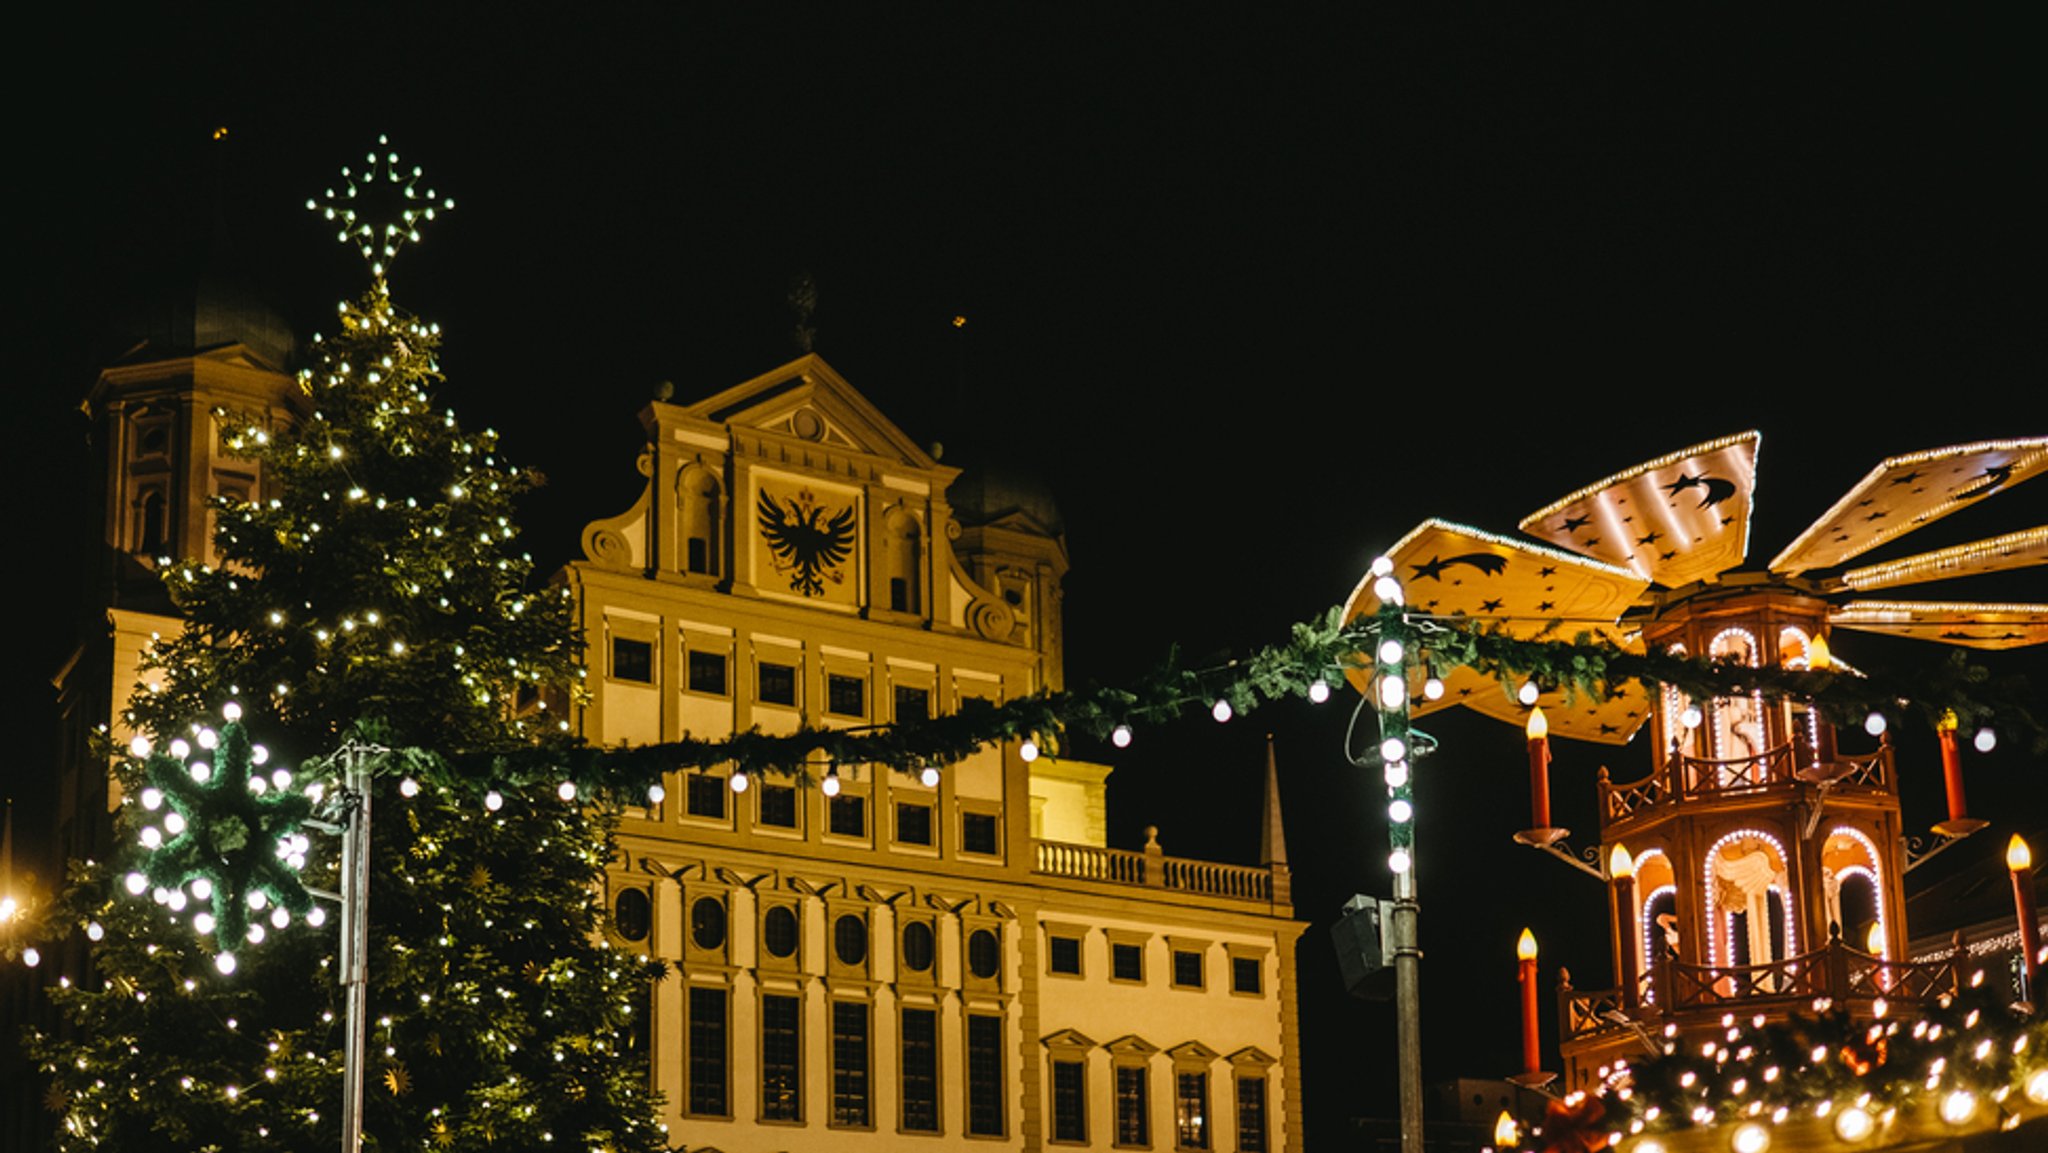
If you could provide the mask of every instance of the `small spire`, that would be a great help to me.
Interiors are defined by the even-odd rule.
[[[1260,834],[1260,864],[1286,866],[1287,860],[1273,734],[1267,733],[1266,780],[1262,809],[1262,820]]]

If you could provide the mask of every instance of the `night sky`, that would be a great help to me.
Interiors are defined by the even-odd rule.
[[[2043,367],[2043,99],[2036,28],[2001,12],[1792,20],[1784,13],[1461,12],[1299,5],[1209,16],[1166,5],[1047,9],[920,5],[871,10],[516,8],[485,21],[367,5],[309,19],[291,6],[96,18],[53,38],[42,89],[15,82],[16,345],[27,348],[8,513],[53,553],[80,516],[85,425],[75,410],[106,348],[99,319],[167,273],[203,260],[270,295],[309,333],[364,284],[361,267],[302,206],[383,135],[459,208],[396,264],[394,298],[444,328],[445,401],[551,480],[528,510],[528,545],[547,568],[571,558],[582,523],[623,510],[638,492],[636,412],[664,379],[691,401],[794,357],[785,292],[798,271],[815,278],[817,350],[916,440],[943,442],[945,463],[1038,475],[1060,501],[1073,565],[1066,596],[1069,683],[1126,681],[1165,658],[1239,654],[1344,599],[1372,557],[1427,515],[1501,532],[1560,495],[1641,460],[1749,427],[1763,430],[1751,562],[1764,561],[1884,456],[1971,440],[2048,433]],[[1392,1108],[1392,1013],[1342,997],[1325,930],[1347,894],[1389,891],[1381,786],[1341,755],[1350,698],[1147,732],[1113,761],[1111,844],[1134,849],[1151,823],[1172,854],[1251,861],[1264,734],[1277,734],[1299,917],[1310,1137],[1331,1139],[1352,1112]],[[1444,751],[1418,771],[1427,1077],[1502,1075],[1515,1064],[1514,940],[1524,923],[1588,987],[1607,983],[1603,895],[1591,880],[1508,842],[1527,814],[1519,733],[1462,715],[1427,720]],[[2009,830],[2042,824],[2042,761],[2016,740],[1970,765],[1973,807],[1997,822],[1944,861],[1989,869]],[[1641,776],[1647,751],[1560,745],[1553,779],[1560,819],[1591,843],[1593,771]],[[2045,481],[1899,541],[1873,560],[2048,522]],[[9,712],[29,733],[47,730],[48,678],[66,656],[60,613],[34,613]],[[1931,737],[1906,736],[1908,826],[1939,815]],[[2046,600],[2038,574],[1906,595]],[[1902,665],[1929,652],[1842,633],[1836,650],[1859,665]],[[1988,659],[2048,684],[2041,655]],[[35,759],[5,770],[22,792]]]

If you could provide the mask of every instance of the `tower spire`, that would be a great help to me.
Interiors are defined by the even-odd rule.
[[[1266,778],[1262,809],[1259,862],[1263,865],[1287,866],[1287,857],[1277,776],[1277,766],[1273,733],[1267,733],[1266,759]]]

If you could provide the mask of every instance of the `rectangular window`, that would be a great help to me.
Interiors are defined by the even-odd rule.
[[[1262,1077],[1239,1077],[1236,1086],[1236,1107],[1239,1153],[1264,1153],[1268,1150],[1266,1114],[1266,1080]]]
[[[797,703],[797,671],[793,665],[763,662],[758,665],[758,685],[757,698],[761,703],[781,705],[794,707]]]
[[[692,816],[720,819],[725,818],[725,799],[730,789],[724,777],[703,773],[691,773],[686,778],[686,812]]]
[[[613,679],[645,683],[653,683],[652,642],[621,637],[612,637],[612,662],[611,675]]]
[[[1123,981],[1143,981],[1143,946],[1137,943],[1127,942],[1113,942],[1111,946],[1112,979]]]
[[[896,806],[896,836],[899,843],[929,847],[933,844],[932,809],[930,805],[911,802],[899,802]]]
[[[830,673],[827,678],[827,712],[834,715],[857,717],[865,717],[865,682],[861,677]]]
[[[897,577],[891,577],[889,587],[890,610],[901,612],[908,611],[908,583],[905,578]]]
[[[1056,974],[1080,975],[1082,971],[1082,942],[1079,938],[1068,936],[1050,936],[1048,950],[1048,963],[1049,971]]]
[[[894,688],[894,719],[900,723],[913,723],[927,721],[930,717],[930,690],[926,688],[900,685]]]
[[[762,784],[760,788],[759,821],[762,825],[784,828],[795,828],[797,824],[797,791],[793,785]]]
[[[1262,992],[1262,959],[1255,956],[1232,956],[1231,961],[1232,983],[1232,992],[1243,994],[1258,994]]]
[[[828,831],[835,835],[851,837],[866,837],[865,812],[865,799],[859,795],[842,794],[828,799]]]
[[[722,652],[691,650],[688,654],[687,667],[688,687],[690,691],[723,696],[727,691],[727,655]]]
[[[1085,1068],[1082,1062],[1074,1060],[1053,1060],[1051,1071],[1051,1083],[1053,1119],[1051,1139],[1056,1142],[1086,1143],[1087,1139],[1085,1119]]]
[[[964,812],[961,817],[961,852],[996,856],[1000,851],[998,822],[995,814],[980,812]]]
[[[1172,955],[1173,969],[1173,984],[1178,987],[1199,989],[1204,986],[1203,960],[1203,952],[1192,950],[1175,950]]]
[[[726,1045],[727,993],[723,988],[692,986],[689,991],[687,1112],[700,1116],[727,1116],[727,1064]]]
[[[1176,1073],[1175,1115],[1176,1148],[1201,1150],[1209,1148],[1209,1132],[1207,1124],[1207,1073],[1182,1071]]]
[[[1144,1065],[1120,1065],[1115,1070],[1116,1129],[1115,1143],[1120,1146],[1149,1146],[1149,1102],[1148,1097],[1149,1071]]]
[[[902,1127],[905,1131],[937,1133],[940,1129],[939,1115],[937,1010],[923,1008],[905,1008],[902,1012]]]
[[[968,1134],[980,1136],[1004,1136],[1002,1035],[1004,1022],[1000,1016],[969,1014],[967,1018],[967,1076]]]
[[[801,1002],[796,996],[764,995],[762,999],[762,1078],[761,1115],[763,1120],[795,1122],[801,1120]]]
[[[709,559],[709,540],[700,536],[693,536],[687,539],[686,572],[701,574],[710,572]]]
[[[832,1006],[832,1089],[833,1099],[831,1123],[836,1126],[866,1127],[870,1124],[869,1101],[869,1062],[868,1037],[869,1007],[865,1002],[833,1001]]]

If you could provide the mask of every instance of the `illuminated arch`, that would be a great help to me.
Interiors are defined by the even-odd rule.
[[[1712,757],[1717,760],[1740,760],[1761,755],[1767,746],[1764,704],[1761,692],[1744,697],[1716,698],[1710,726],[1712,734]],[[1761,649],[1756,636],[1745,628],[1729,627],[1716,634],[1709,646],[1708,656],[1719,659],[1734,658],[1753,668],[1761,662]],[[1734,784],[1732,772],[1724,769],[1722,785]]]
[[[1712,965],[1735,963],[1737,916],[1743,917],[1749,965],[1784,959],[1797,954],[1796,915],[1789,877],[1789,855],[1778,837],[1756,828],[1734,830],[1715,841],[1705,854],[1701,882],[1708,934],[1707,960]],[[1777,917],[1782,929],[1782,948],[1773,948],[1769,931],[1757,914],[1768,914],[1773,895],[1779,904]],[[1746,895],[1745,908],[1730,908],[1719,897],[1723,882]]]
[[[1842,825],[1831,828],[1823,842],[1822,865],[1830,920],[1841,928],[1846,943],[1861,950],[1866,942],[1847,938],[1851,928],[1843,915],[1840,895],[1843,882],[1852,878],[1867,878],[1872,893],[1873,917],[1882,934],[1885,945],[1879,955],[1889,958],[1891,938],[1887,916],[1883,877],[1875,844],[1863,831],[1850,826]]]

